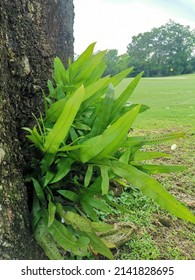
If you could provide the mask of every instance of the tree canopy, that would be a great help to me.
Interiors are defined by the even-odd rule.
[[[121,56],[117,57],[117,50],[112,50],[108,51],[106,64],[109,66],[106,72],[112,75],[120,71],[123,66],[122,65],[134,66],[134,75],[144,70],[145,76],[166,76],[171,75],[191,73],[195,70],[195,66],[194,62],[195,58],[195,30],[191,30],[189,26],[185,26],[171,20],[163,26],[153,28],[151,31],[138,34],[137,36],[133,36],[131,41],[127,47],[127,53]]]
[[[118,55],[118,50],[116,49],[110,49],[112,50],[108,50],[105,56],[106,69],[104,73],[104,76],[109,75],[113,76],[123,70],[129,67],[129,57],[127,53],[120,55]]]

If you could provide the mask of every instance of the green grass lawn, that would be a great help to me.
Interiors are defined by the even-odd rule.
[[[171,154],[171,159],[158,160],[159,164],[170,165],[183,165],[187,167],[187,171],[180,173],[161,174],[155,176],[175,197],[189,207],[191,211],[195,213],[195,150],[194,146],[195,140],[195,74],[191,75],[187,75],[163,78],[142,78],[135,91],[130,101],[134,103],[141,103],[150,106],[149,110],[139,115],[138,119],[135,121],[132,134],[142,134],[165,133],[173,131],[184,131],[186,134],[186,138],[173,141],[178,145],[175,151],[170,150],[173,143],[166,143],[150,148],[146,147],[147,151],[151,149]],[[117,250],[115,258],[121,259],[195,259],[195,225],[180,220],[161,209],[151,200],[138,191],[133,188],[129,191],[132,193],[130,200],[125,192],[117,200],[133,213],[130,216],[120,215],[118,219],[123,222],[129,221],[134,223],[137,227],[137,231],[132,237],[130,241]],[[128,85],[130,79],[126,79],[116,88],[116,94]]]
[[[181,127],[186,126],[186,128],[189,126],[195,126],[195,73],[190,75],[186,75],[169,77],[161,78],[142,78],[134,92],[131,99],[132,102],[142,104],[148,105],[150,109],[139,116],[134,125],[135,127],[147,130],[153,128]],[[124,79],[122,83],[116,88],[116,94],[126,87],[131,79]]]

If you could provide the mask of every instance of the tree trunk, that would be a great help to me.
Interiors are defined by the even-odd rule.
[[[53,58],[58,55],[65,64],[68,58],[73,56],[73,25],[74,15],[73,0],[1,0],[0,3],[0,75],[0,259],[42,259],[46,258],[34,239],[30,229],[28,200],[27,197],[27,189],[24,184],[23,175],[25,169],[32,155],[29,151],[29,148],[22,131],[20,127],[27,126],[32,126],[33,120],[32,113],[36,114],[42,107],[41,91],[46,89],[46,80],[52,77]]]

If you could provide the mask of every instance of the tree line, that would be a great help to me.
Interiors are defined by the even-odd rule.
[[[134,66],[133,74],[135,75],[144,70],[145,77],[166,76],[183,74],[187,74],[195,72],[195,29],[191,30],[190,26],[184,26],[169,19],[169,22],[157,28],[153,28],[151,31],[138,34],[137,36],[133,36],[131,41],[128,45],[126,54],[118,55],[118,51],[115,49],[108,50],[105,59],[107,67],[104,75],[114,75],[127,67]]]

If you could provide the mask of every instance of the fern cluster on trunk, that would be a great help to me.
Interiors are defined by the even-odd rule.
[[[104,57],[107,52],[103,51],[93,54],[95,44],[91,44],[74,63],[69,62],[69,66],[66,70],[59,58],[54,59],[54,82],[48,81],[49,95],[44,97],[45,107],[45,115],[37,118],[37,126],[25,129],[29,132],[27,136],[42,153],[41,159],[33,159],[34,171],[32,178],[34,189],[34,197],[32,215],[32,223],[36,239],[50,259],[63,259],[65,253],[69,252],[71,256],[87,257],[91,254],[101,254],[112,260],[113,256],[109,247],[113,248],[105,238],[102,233],[112,230],[113,226],[100,221],[97,209],[110,214],[115,207],[121,211],[130,213],[119,204],[115,203],[112,199],[110,189],[111,181],[113,186],[120,184],[128,188],[132,185],[139,189],[166,210],[182,219],[195,223],[195,216],[183,205],[178,201],[156,180],[149,175],[158,173],[183,171],[185,168],[181,166],[167,166],[151,165],[144,163],[145,160],[170,156],[159,152],[143,152],[143,146],[155,144],[185,136],[181,132],[163,135],[137,136],[131,136],[130,129],[138,114],[143,112],[149,108],[141,104],[129,104],[128,102],[143,73],[138,75],[116,99],[114,89],[132,70],[131,67],[112,77],[101,77],[105,70]]]

